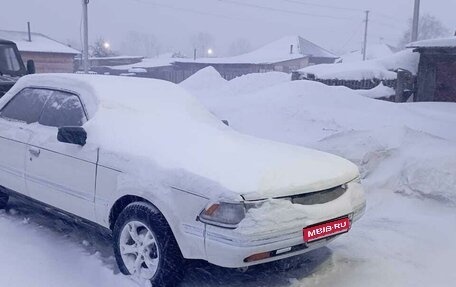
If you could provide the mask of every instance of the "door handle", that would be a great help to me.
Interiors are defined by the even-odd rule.
[[[40,153],[40,149],[38,148],[31,147],[29,148],[29,152],[32,156],[36,157],[39,157]]]

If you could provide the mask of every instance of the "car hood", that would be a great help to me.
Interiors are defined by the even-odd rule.
[[[235,182],[230,189],[240,193],[245,200],[255,200],[282,197],[318,191],[331,188],[348,182],[359,176],[359,171],[357,166],[349,161],[338,156],[312,149],[244,136],[242,140],[246,142],[236,153],[243,155],[237,158],[238,164],[227,170],[220,168],[219,180],[226,177],[223,181]]]
[[[141,178],[133,178],[135,182],[139,182],[164,178],[168,185],[196,193],[215,200],[222,198],[253,200],[282,197],[328,189],[348,182],[360,175],[357,166],[349,161],[334,155],[307,148],[280,143],[244,135],[231,131],[225,131],[213,137],[195,137],[185,142],[181,140],[171,141],[167,140],[167,145],[157,145],[151,142],[149,146],[154,146],[153,150],[157,151],[154,155],[140,156],[140,158],[154,164],[145,167],[133,159],[121,164],[117,162],[113,167],[112,160],[107,161],[106,153],[101,153],[100,164],[127,171],[133,165],[137,170],[132,172],[136,177],[139,173]],[[138,152],[143,153],[137,149],[132,149],[131,153]]]

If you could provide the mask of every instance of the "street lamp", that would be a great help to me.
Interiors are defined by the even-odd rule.
[[[208,56],[212,56],[214,52],[213,51],[210,47],[207,51]]]
[[[103,46],[105,49],[110,49],[110,47],[111,47],[109,42],[105,42],[104,41]]]

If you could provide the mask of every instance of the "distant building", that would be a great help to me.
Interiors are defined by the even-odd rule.
[[[24,62],[28,60],[34,60],[37,73],[62,73],[66,72],[70,73],[74,72],[74,57],[81,52],[39,33],[31,33],[30,35],[31,41],[29,41],[29,35],[27,32],[15,31],[8,31],[0,30],[0,38],[14,42],[17,46],[21,54],[21,56]]]
[[[196,58],[198,59],[163,57],[145,59],[140,63],[125,66],[99,67],[92,67],[92,70],[99,73],[104,73],[130,75],[162,79],[178,83],[184,80],[203,68],[210,66],[214,67],[225,79],[230,80],[236,77],[252,73],[259,73],[275,71],[290,73],[295,70],[311,65],[326,63],[333,63],[338,57],[325,49],[299,36],[289,36],[268,44],[254,51],[234,57],[218,58]]]
[[[319,46],[299,36],[288,36],[271,43],[251,52],[237,56],[225,58],[202,58],[194,60],[190,59],[179,60],[174,63],[184,74],[189,76],[193,74],[197,71],[208,66],[213,66],[225,79],[229,80],[245,74],[278,71],[288,73],[305,67],[311,65],[326,63],[333,63],[339,57]]]
[[[442,39],[426,40],[412,43],[408,46],[420,54],[420,59],[416,83],[417,81],[415,101],[429,101],[452,102],[456,102],[456,37],[451,37]]]

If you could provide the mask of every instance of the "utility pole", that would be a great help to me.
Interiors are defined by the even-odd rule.
[[[415,0],[413,18],[413,24],[411,37],[411,41],[414,42],[418,40],[418,32],[420,8],[420,0]]]
[[[84,73],[88,74],[89,70],[89,55],[88,32],[88,8],[89,0],[82,0],[83,10],[83,42],[84,40],[83,49],[83,63]]]
[[[365,24],[364,40],[363,47],[363,61],[365,61],[367,57],[367,43],[368,31],[369,13],[371,11],[366,10],[365,13],[366,13]]]

